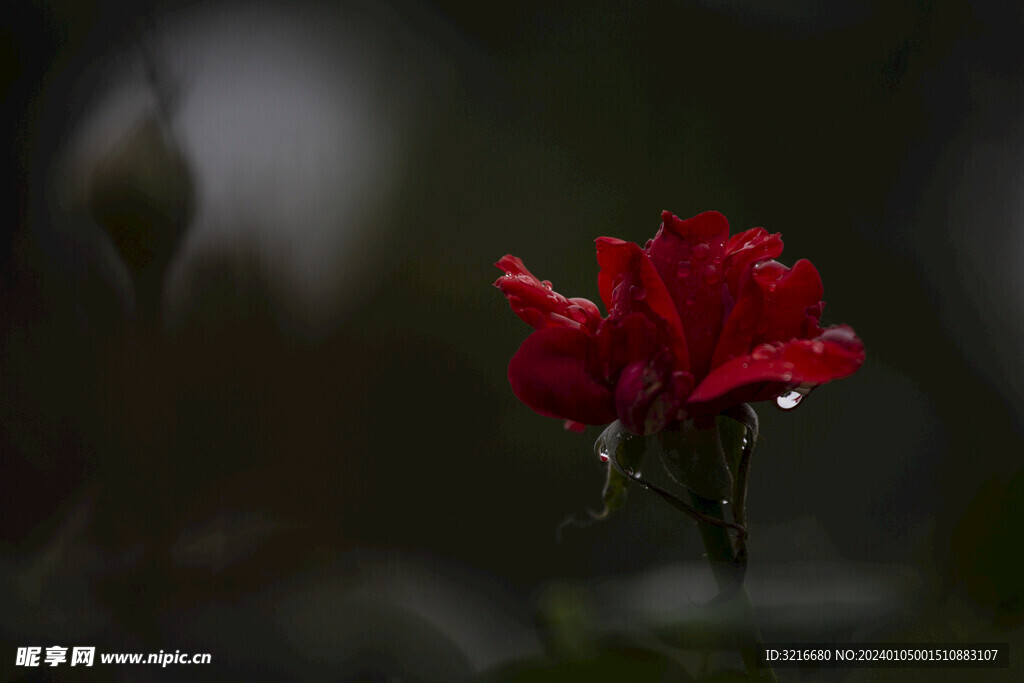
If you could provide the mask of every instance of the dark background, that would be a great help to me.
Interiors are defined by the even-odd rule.
[[[210,652],[211,668],[99,667],[92,673],[116,680],[232,679],[439,680],[570,672],[552,667],[601,662],[587,677],[674,678],[700,670],[683,643],[651,635],[664,625],[704,619],[694,604],[712,596],[695,526],[640,490],[608,522],[555,532],[565,517],[599,507],[604,474],[591,448],[597,427],[579,436],[521,406],[507,385],[506,363],[528,332],[493,287],[495,259],[510,251],[563,294],[597,299],[593,238],[610,234],[644,244],[665,208],[683,217],[718,208],[737,231],[760,225],[784,235],[786,263],[809,257],[825,280],[826,323],[850,323],[866,343],[868,361],[854,377],[818,390],[793,413],[757,405],[763,432],[750,483],[751,552],[749,586],[768,640],[1010,641],[1014,673],[1022,670],[1024,586],[1017,553],[1024,529],[1022,308],[1024,87],[1024,10],[1014,3],[838,2],[706,0],[674,3],[421,3],[361,4],[14,2],[0,10],[0,120],[4,131],[0,268],[0,669],[5,680],[42,675],[13,666],[16,646],[95,645],[99,651]],[[145,206],[188,208],[142,224],[169,227],[162,299],[148,299],[104,228],[98,189],[103,173],[150,187]],[[852,680],[906,679],[906,671],[861,670]],[[152,130],[163,131],[165,148],[144,145]],[[711,670],[739,666],[723,656]]]

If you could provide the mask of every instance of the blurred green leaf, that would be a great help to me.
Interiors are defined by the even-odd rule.
[[[951,544],[954,577],[963,581],[971,598],[979,604],[992,609],[995,625],[1002,628],[1012,628],[1024,623],[1024,577],[1020,572],[1016,554],[1024,533],[1024,470],[1020,470],[1008,480],[993,478],[984,484],[971,501],[953,532]]]
[[[180,150],[153,114],[142,119],[94,168],[89,181],[88,198],[89,208],[96,222],[106,230],[131,271],[137,275],[152,263],[163,264],[169,259],[194,211],[195,205],[194,179],[188,164]]]
[[[627,683],[649,681],[683,681],[692,680],[682,668],[669,662],[660,654],[638,649],[618,649],[603,652],[594,657],[582,660],[554,661],[546,660],[520,663],[495,674],[486,680],[508,682],[552,682],[585,681],[589,683]]]

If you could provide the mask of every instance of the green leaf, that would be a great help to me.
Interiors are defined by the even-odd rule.
[[[661,462],[672,479],[681,485],[705,498],[716,500],[731,500],[733,493],[733,480],[718,431],[714,424],[704,428],[698,427],[688,420],[680,430],[661,432],[647,437],[648,447],[660,456]]]

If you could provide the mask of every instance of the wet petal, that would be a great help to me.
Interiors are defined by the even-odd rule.
[[[808,322],[808,310],[812,309],[811,315],[821,315],[819,306],[823,293],[822,282],[817,270],[809,260],[801,259],[790,269],[774,261],[766,261],[758,264],[752,270],[753,279],[759,287],[763,300],[762,313],[755,332],[754,343],[786,341],[807,335],[809,325],[813,326],[816,333],[817,317]]]
[[[734,235],[729,239],[724,260],[725,280],[734,299],[738,299],[745,280],[749,275],[751,266],[761,261],[778,258],[782,254],[783,244],[780,233],[770,234],[763,228],[757,227]]]
[[[595,352],[595,339],[582,330],[567,327],[553,327],[535,331],[523,343],[510,361],[508,375],[513,391],[518,398],[539,414],[580,423],[596,425],[609,423],[616,419],[613,394],[610,387],[588,371],[592,363],[590,359]]]
[[[551,327],[562,327],[585,328],[592,332],[596,330],[601,320],[601,314],[596,305],[588,300],[580,298],[569,299],[553,291],[550,282],[539,280],[528,270],[520,259],[511,255],[505,255],[495,265],[506,273],[494,283],[507,298],[513,310],[522,320],[536,329],[543,329]]]
[[[752,267],[741,294],[723,327],[713,358],[712,367],[717,367],[733,358],[744,355],[757,345],[766,343],[787,342],[793,339],[815,336],[820,332],[818,324],[823,305],[820,301],[823,291],[820,275],[808,260],[800,260],[790,269],[775,261],[764,261]]]
[[[857,370],[865,359],[863,344],[850,327],[842,325],[826,329],[814,339],[798,339],[787,343],[763,344],[754,349],[752,353],[732,359],[713,370],[695,389],[689,400],[689,407],[695,413],[709,413],[729,405],[771,398],[792,387],[803,385],[811,387],[848,376]]]
[[[704,376],[710,367],[713,352],[721,329],[727,292],[724,275],[724,260],[729,229],[728,222],[722,214],[714,211],[705,212],[687,220],[682,220],[665,210],[662,214],[662,224],[656,236],[648,245],[647,254],[669,291],[685,332],[691,371],[698,378]]]
[[[668,361],[655,358],[630,364],[621,373],[615,391],[615,404],[618,417],[631,432],[643,435],[658,432],[681,420],[686,400],[693,386],[692,374],[681,371],[673,371]]]
[[[668,345],[667,328],[664,324],[659,331],[658,319],[641,313],[631,313],[625,316],[606,319],[599,329],[596,336],[599,367],[591,370],[612,384],[616,382],[620,373],[627,365],[641,360],[646,361]]]
[[[600,295],[612,318],[619,318],[635,312],[661,319],[667,327],[670,347],[675,356],[675,368],[684,370],[689,367],[689,356],[682,324],[670,294],[648,257],[638,245],[614,238],[601,237],[596,240],[598,261],[601,268],[598,280]]]

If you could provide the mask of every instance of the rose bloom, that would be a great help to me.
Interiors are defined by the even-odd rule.
[[[611,237],[597,238],[598,289],[609,315],[603,318],[596,304],[581,298],[567,299],[530,273],[520,259],[508,254],[495,264],[506,273],[495,282],[520,318],[535,328],[510,361],[508,376],[515,395],[537,413],[566,420],[566,426],[581,431],[584,425],[602,425],[618,419],[631,431],[641,435],[676,429],[685,421],[711,417],[734,404],[770,399],[797,388],[805,392],[816,386],[852,374],[865,360],[864,346],[848,325],[820,328],[823,289],[819,273],[808,260],[799,260],[791,269],[774,260],[784,250],[780,236],[757,227],[730,237],[727,218],[713,210],[683,221],[666,211],[657,235],[643,247]]]

